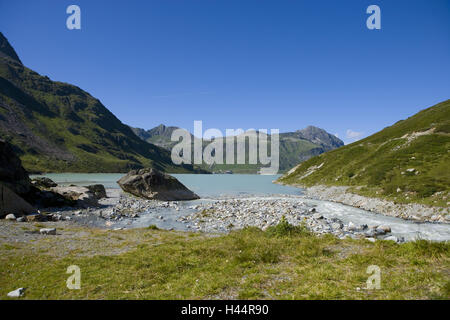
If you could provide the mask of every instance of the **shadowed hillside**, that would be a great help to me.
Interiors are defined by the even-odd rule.
[[[47,172],[125,172],[131,169],[147,166],[170,172],[192,172],[192,166],[179,167],[172,164],[170,154],[167,150],[141,140],[125,125],[110,112],[100,101],[78,87],[66,83],[56,82],[31,70],[23,65],[12,47],[4,36],[0,32],[0,136],[14,145],[15,150],[22,160],[25,168],[30,171]]]

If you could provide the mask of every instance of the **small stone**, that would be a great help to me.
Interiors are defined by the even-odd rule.
[[[19,288],[15,290],[8,293],[7,296],[10,297],[16,298],[19,297],[23,296],[25,291],[25,288]]]
[[[16,221],[19,222],[25,222],[26,220],[26,218],[22,216],[22,217],[17,218]]]
[[[16,220],[16,216],[13,214],[9,214],[8,215],[7,214],[5,218],[6,220],[10,220],[12,221]]]
[[[374,243],[376,240],[375,238],[366,238],[366,240],[367,240]]]
[[[391,241],[398,242],[398,238],[394,236],[389,236],[385,238],[382,240]]]
[[[315,208],[311,208],[307,211],[311,213],[317,212],[316,211],[316,209]]]
[[[357,227],[353,222],[349,222],[348,226],[348,230],[353,231],[357,229]]]
[[[344,226],[340,223],[335,223],[337,222],[333,223],[332,222],[331,227],[334,229],[340,229]]]
[[[319,213],[315,213],[313,216],[313,218],[318,219],[323,219],[323,215],[322,215]]]
[[[47,218],[43,215],[39,213],[37,214],[35,214],[26,216],[26,220],[29,222],[35,222],[37,221],[42,222],[47,220]]]
[[[376,231],[372,229],[370,230],[369,230],[364,233],[365,237],[370,238],[376,236]]]
[[[50,235],[56,235],[56,228],[42,228],[41,230],[40,228],[40,232],[41,234]]]
[[[382,230],[386,233],[392,232],[391,231],[391,230],[390,226],[385,225],[381,225],[376,229],[380,229]]]

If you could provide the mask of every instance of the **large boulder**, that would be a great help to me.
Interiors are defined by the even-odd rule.
[[[30,179],[27,173],[23,167],[20,158],[15,154],[13,149],[11,145],[7,142],[0,139],[0,183],[8,188],[18,195],[22,195],[26,194],[30,191],[31,183]]]
[[[187,188],[174,177],[152,168],[146,168],[138,170],[133,170],[119,180],[117,182],[124,191],[139,197],[144,197],[142,198],[167,201],[182,200],[190,200],[199,199],[199,196]]]
[[[0,184],[0,217],[6,216],[9,214],[13,214],[17,216],[19,215],[30,214],[36,210],[27,202],[10,189],[4,185]]]
[[[51,187],[51,191],[58,194],[62,196],[68,200],[76,202],[76,205],[81,207],[85,207],[85,208],[93,206],[98,206],[98,200],[94,193],[90,191],[87,187],[77,186],[60,186],[52,188]]]

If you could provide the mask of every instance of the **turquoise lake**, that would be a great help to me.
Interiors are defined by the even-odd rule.
[[[202,197],[212,197],[242,195],[259,195],[286,194],[297,195],[301,194],[301,189],[292,187],[271,183],[281,175],[228,174],[173,174],[177,179],[187,187]],[[62,185],[74,184],[83,186],[91,184],[102,184],[107,188],[119,188],[116,182],[125,174],[107,173],[94,174],[80,173],[56,173],[54,174],[43,175]]]

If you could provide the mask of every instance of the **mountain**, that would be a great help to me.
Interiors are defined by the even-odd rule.
[[[293,132],[285,133],[280,133],[280,171],[284,171],[289,169],[300,162],[330,150],[341,147],[345,144],[334,135],[328,133],[324,130],[313,126],[308,126],[307,128]],[[179,142],[172,142],[171,139],[172,132],[179,128],[172,126],[166,126],[162,124],[152,129],[146,130],[138,128],[132,128],[136,135],[145,141],[150,142],[169,150]],[[216,164],[211,167],[205,164],[200,167],[218,172],[222,172],[230,170],[236,173],[257,173],[262,165],[243,164],[245,165],[227,164]],[[212,141],[204,140],[203,147],[207,145]],[[194,136],[191,134],[192,142]],[[270,136],[269,138],[269,146],[270,144]]]
[[[118,119],[97,99],[76,86],[65,83],[53,81],[24,66],[8,41],[0,32],[0,137],[11,143],[26,169],[32,172],[125,172],[131,169],[146,167],[154,167],[160,170],[172,172],[193,172],[192,166],[186,165],[182,167],[173,165],[168,150],[146,142],[137,137],[132,130]]]
[[[143,140],[161,147],[167,150],[172,150],[170,149],[179,142],[171,142],[171,136],[174,131],[180,128],[171,126],[167,127],[161,123],[160,125],[154,128],[149,130],[145,130],[140,128],[131,128],[135,134]],[[194,135],[191,135],[192,140]]]
[[[0,58],[4,58],[20,64],[22,64],[17,54],[4,35],[0,32]]]
[[[288,133],[280,133],[280,170],[285,171],[291,168],[295,165],[312,157],[334,149],[342,147],[345,144],[341,140],[334,135],[330,134],[324,130],[313,126],[308,126],[307,128]]]
[[[414,202],[447,207],[449,203],[450,175],[450,99],[436,105],[423,110],[407,119],[398,122],[367,138],[312,158],[300,164],[278,180],[283,183],[308,186],[315,185],[337,185],[352,186],[352,192],[370,196],[387,198],[400,202]]]

